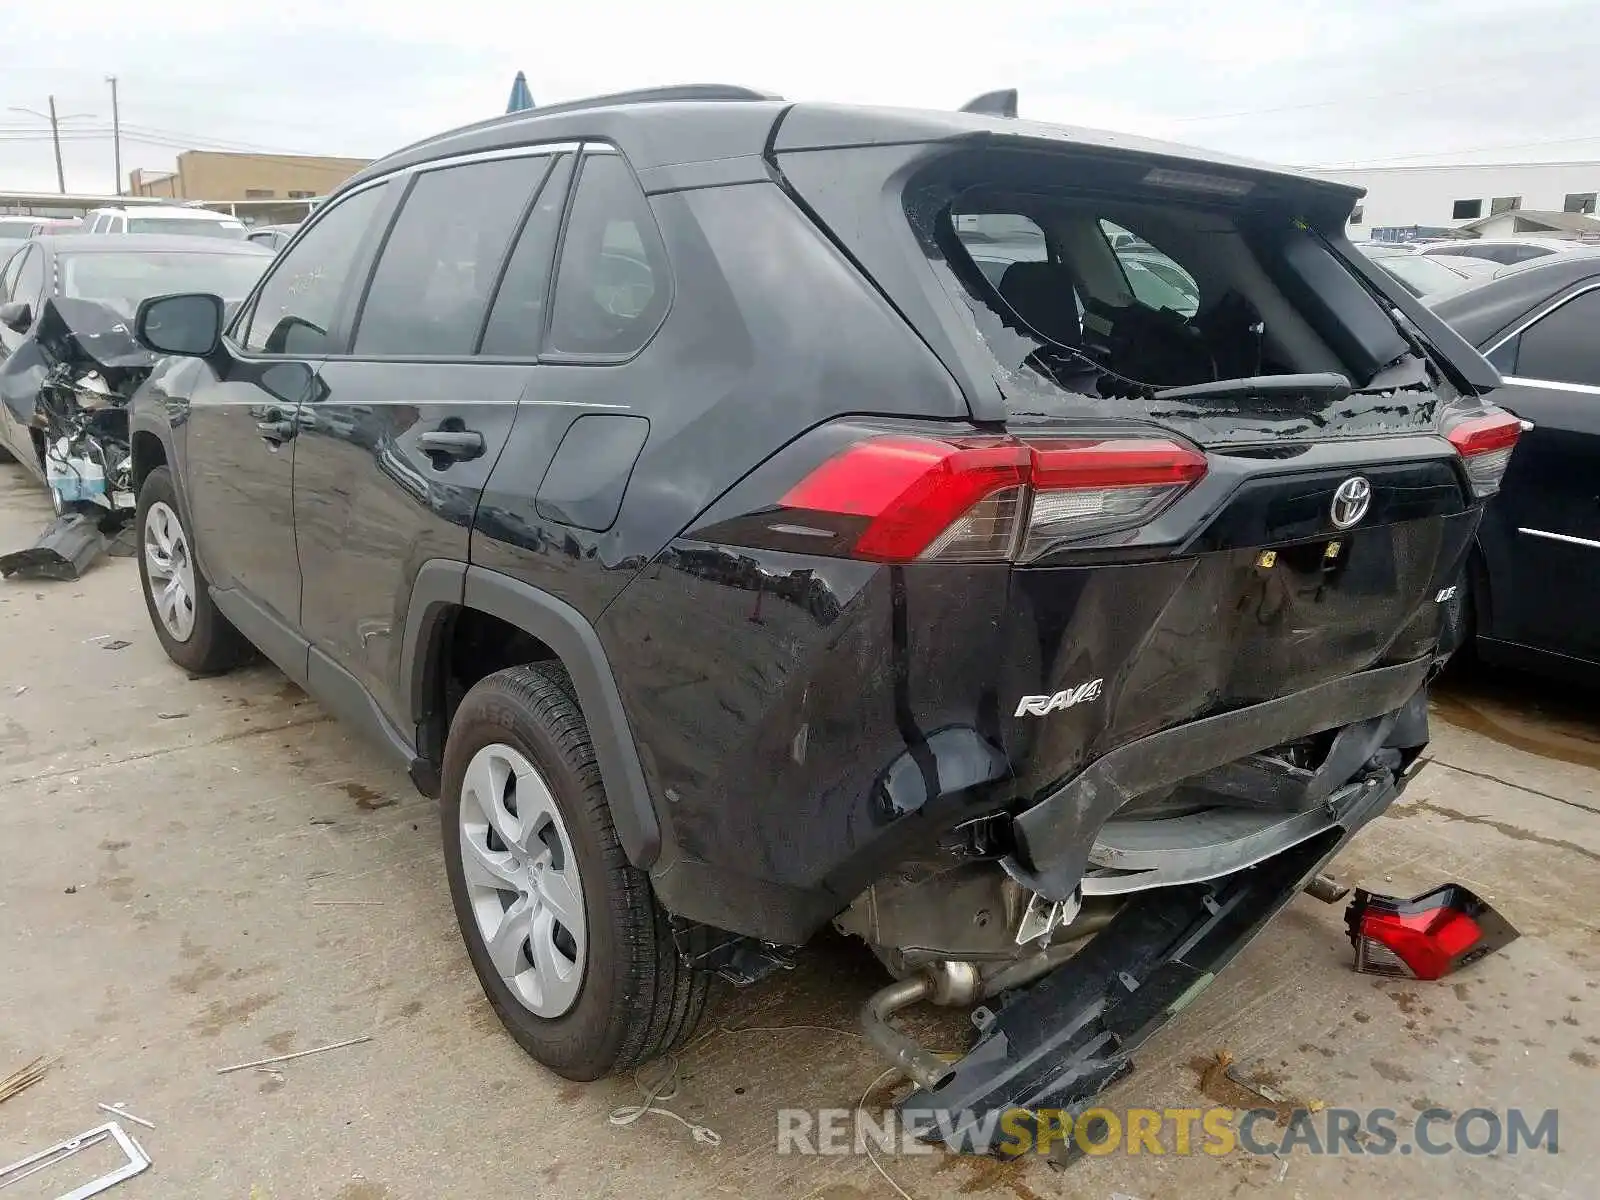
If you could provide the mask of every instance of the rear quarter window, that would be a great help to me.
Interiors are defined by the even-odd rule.
[[[662,323],[670,302],[671,281],[664,247],[648,201],[624,158],[614,153],[589,153],[582,159],[560,252],[548,342],[549,353],[584,358],[621,359],[639,352]]]

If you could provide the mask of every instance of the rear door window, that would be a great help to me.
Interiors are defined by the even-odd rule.
[[[646,344],[664,319],[670,300],[670,276],[663,245],[649,203],[627,163],[615,152],[587,153],[582,160],[561,250],[548,342],[549,353],[586,358],[616,359],[630,357]]]
[[[496,294],[480,347],[482,355],[527,358],[539,355],[553,258],[572,169],[573,156],[563,154],[543,183],[533,208],[528,212]]]
[[[1540,319],[1489,357],[1500,370],[1528,379],[1600,387],[1600,346],[1596,340],[1596,330],[1600,328],[1600,291],[1590,291],[1577,296]]]
[[[472,354],[505,257],[525,209],[550,167],[549,155],[532,155],[420,172],[388,235],[359,318],[353,353],[364,356],[463,356]]]

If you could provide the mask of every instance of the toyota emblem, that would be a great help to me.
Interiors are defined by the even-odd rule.
[[[1336,528],[1345,529],[1355,525],[1366,515],[1371,503],[1371,485],[1365,477],[1354,476],[1343,481],[1335,491],[1330,510],[1331,520]]]

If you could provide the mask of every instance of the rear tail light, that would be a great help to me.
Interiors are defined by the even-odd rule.
[[[1363,973],[1434,981],[1477,960],[1515,940],[1519,933],[1495,910],[1469,890],[1457,884],[1449,884],[1409,900],[1373,894],[1358,888],[1346,912],[1346,924],[1356,954],[1355,969]]]
[[[888,435],[856,443],[806,476],[782,498],[783,519],[791,528],[812,514],[831,525],[840,516],[860,522],[848,544],[850,556],[880,562],[1033,560],[1064,540],[1138,526],[1148,521],[1206,474],[1206,459],[1200,452],[1166,439],[1046,439],[978,438],[947,441]]]
[[[1522,422],[1508,412],[1464,421],[1449,429],[1447,437],[1459,453],[1475,497],[1488,497],[1497,491],[1516,443],[1522,431]]]

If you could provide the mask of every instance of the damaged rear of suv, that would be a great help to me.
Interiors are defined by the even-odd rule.
[[[367,438],[388,476],[472,516],[470,546],[450,567],[415,561],[441,538],[406,535],[405,591],[364,611],[353,576],[323,617],[310,573],[281,637],[217,570],[218,546],[193,538],[204,627],[236,626],[316,692],[349,702],[337,645],[396,637],[398,651],[354,662],[370,706],[338,704],[405,748],[420,786],[441,792],[447,871],[472,962],[507,1026],[535,1056],[573,1078],[592,1078],[683,1043],[705,1004],[707,973],[751,983],[829,923],[866,941],[895,979],[864,1010],[867,1036],[922,1086],[905,1104],[977,1148],[967,1118],[1008,1106],[1070,1108],[1128,1069],[1131,1049],[1188,1000],[1406,786],[1427,740],[1426,687],[1451,650],[1444,614],[1485,499],[1495,490],[1520,426],[1482,398],[1498,379],[1473,351],[1350,246],[1341,230],[1357,192],[1330,183],[1170,146],[988,116],[796,105],[734,89],[683,89],[539,110],[460,131],[379,162],[321,210],[275,271],[361,190],[528,153],[553,156],[500,263],[472,353],[521,370],[515,422],[491,447],[482,491],[463,490],[449,460],[485,435],[446,419],[422,456],[400,415]],[[382,220],[358,239],[360,258],[300,408],[313,430],[339,429],[332,403],[359,360],[367,305],[383,308],[392,203],[371,201]],[[892,1014],[919,1000],[975,1007],[976,1046],[952,1065],[907,1040]],[[134,472],[192,538],[184,480],[139,461]],[[509,286],[533,331],[523,357],[489,349]],[[224,384],[257,359],[207,328],[192,337]],[[293,459],[300,563],[327,523],[299,494],[317,468]],[[524,279],[526,233],[543,220],[549,286]],[[422,367],[385,360],[385,381],[423,380]],[[270,431],[294,448],[292,416]]]

